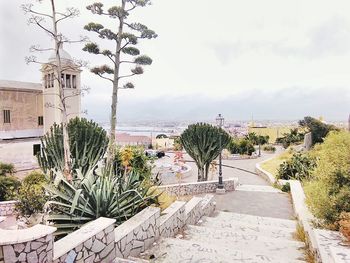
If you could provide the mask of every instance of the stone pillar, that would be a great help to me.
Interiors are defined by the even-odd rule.
[[[56,231],[56,228],[54,227],[43,225],[34,225],[36,226],[27,229],[17,230],[0,230],[0,263],[11,263],[20,262],[37,263],[52,262],[53,258],[53,237],[52,233]]]

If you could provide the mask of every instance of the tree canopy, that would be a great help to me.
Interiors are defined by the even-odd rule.
[[[193,158],[197,165],[198,169],[198,181],[206,181],[208,178],[208,174],[210,165],[215,158],[217,158],[221,151],[227,146],[230,141],[230,135],[225,131],[221,128],[216,127],[209,124],[203,123],[196,123],[198,124],[189,125],[187,129],[182,133],[181,137],[181,142],[187,153]]]

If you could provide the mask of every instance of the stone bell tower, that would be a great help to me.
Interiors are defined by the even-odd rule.
[[[54,123],[58,124],[62,122],[62,101],[60,95],[60,91],[58,77],[56,72],[57,62],[55,52],[50,57],[47,63],[42,66],[43,94],[43,101],[44,133],[46,133]],[[75,64],[70,55],[61,47],[60,50],[61,66],[62,70],[60,78],[64,91],[64,99],[66,107],[67,116],[67,120],[79,116],[81,111],[81,81],[80,76],[81,70],[79,66]]]

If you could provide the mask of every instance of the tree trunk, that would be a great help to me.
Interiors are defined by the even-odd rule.
[[[124,19],[122,16],[119,20],[118,34],[116,48],[115,58],[114,73],[113,88],[111,108],[110,133],[110,138],[107,157],[107,163],[112,163],[113,159],[114,161],[116,147],[115,143],[116,137],[117,115],[118,92],[119,79],[120,59],[121,46],[122,42],[123,24]],[[126,9],[125,8],[125,4],[126,4],[125,0],[122,0],[122,10]]]
[[[204,167],[205,166],[201,167],[198,165],[197,164],[198,170],[198,182],[204,181],[204,177],[205,175],[204,171]]]
[[[203,181],[208,181],[208,177],[210,164],[211,163],[205,165],[205,176]]]
[[[71,171],[70,154],[69,138],[67,128],[67,113],[64,94],[64,90],[62,80],[62,68],[59,50],[62,44],[61,39],[59,39],[56,16],[55,1],[51,0],[52,14],[53,29],[55,45],[56,63],[57,63],[55,69],[56,69],[54,73],[58,82],[59,90],[60,104],[60,108],[62,115],[63,139],[64,161],[64,169],[63,173],[68,180],[72,180]]]

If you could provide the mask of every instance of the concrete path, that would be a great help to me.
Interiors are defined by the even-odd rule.
[[[207,262],[213,262],[229,263],[233,262],[242,263],[263,263],[267,262],[274,263],[300,263],[304,262],[304,243],[296,241],[293,234],[296,228],[296,221],[266,217],[260,217],[249,215],[234,213],[219,212],[213,217],[203,217],[199,225],[191,225],[186,227],[182,236],[177,238],[166,238],[159,241],[151,248],[142,255],[143,262],[136,260],[131,262],[169,263],[184,262],[190,263]]]
[[[264,179],[259,176],[239,170],[227,167],[223,167],[223,178],[227,178],[234,177],[238,178],[241,184],[260,185],[270,185]],[[274,154],[262,152],[262,156],[255,159],[233,160],[223,160],[223,164],[226,165],[236,167],[255,173],[255,165],[260,162],[273,157],[279,154],[283,151],[281,147],[278,147],[276,152]],[[192,168],[192,172],[189,177],[183,178],[181,182],[196,182],[198,177],[198,170],[196,164],[193,162],[186,162]],[[175,176],[166,176],[162,178],[163,184],[175,184],[179,182]],[[173,153],[167,153],[162,162],[167,163],[173,163],[174,155]],[[218,168],[215,173],[209,173],[209,180],[216,180],[218,177]],[[187,154],[183,156],[187,160],[193,160]]]

